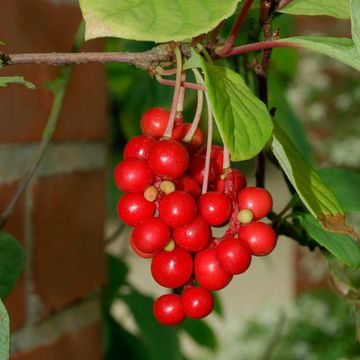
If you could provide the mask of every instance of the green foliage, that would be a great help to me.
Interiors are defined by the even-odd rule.
[[[297,15],[326,15],[335,17],[341,19],[347,19],[350,17],[349,0],[293,0],[283,8],[279,11],[283,13]]]
[[[0,298],[4,300],[11,291],[15,285],[17,280],[21,273],[24,267],[25,257],[23,249],[15,238],[8,234],[0,231]]]
[[[337,196],[345,212],[360,211],[360,193],[359,189],[360,179],[360,174],[353,172],[349,170],[338,168],[324,168],[319,170],[319,174],[328,185],[334,192]]]
[[[321,227],[319,223],[314,217],[309,214],[305,214],[300,217],[300,221],[301,225],[313,240],[314,240],[329,251],[333,255],[338,259],[347,265],[354,269],[359,268],[360,266],[360,247],[358,243],[349,235],[341,234],[330,232]]]
[[[216,0],[207,0],[206,2],[198,0],[187,1],[183,0],[161,1],[163,0],[115,0],[111,1],[105,0],[80,0],[80,5],[86,24],[86,39],[90,39],[100,37],[117,37],[136,40],[143,40],[159,42],[174,41],[184,40],[211,30],[218,25],[221,20],[228,17],[235,11],[238,0],[224,0],[220,2]]]
[[[351,20],[352,38],[354,42],[358,52],[358,56],[360,57],[360,0],[350,0],[351,9]]]
[[[9,358],[10,338],[9,332],[10,330],[9,321],[9,317],[6,309],[4,305],[0,299],[0,359],[1,359],[5,360]]]
[[[284,38],[278,41],[287,42],[287,41],[295,43],[300,46],[317,52],[326,55],[346,64],[360,71],[360,57],[352,39],[346,38],[325,37],[307,36],[300,36],[298,37],[294,37]]]
[[[257,98],[246,84],[239,74],[227,68],[203,62],[203,68],[205,75],[205,81],[208,93],[214,113],[215,120],[221,135],[227,146],[231,155],[232,161],[238,161],[250,159],[256,155],[264,148],[270,137],[273,129],[272,120],[264,104]]]
[[[9,77],[0,77],[0,87],[6,87],[10,84],[19,84],[23,85],[29,89],[33,90],[34,88],[35,90],[35,85],[30,82],[26,81],[23,76],[11,76]]]
[[[215,350],[218,345],[216,337],[214,332],[210,326],[203,320],[186,318],[180,326],[194,341],[200,345],[208,348],[211,350]]]

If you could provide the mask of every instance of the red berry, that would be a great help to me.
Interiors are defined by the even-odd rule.
[[[151,267],[151,271],[152,275],[156,282],[165,287],[170,288],[176,288],[182,286],[187,283],[192,273],[193,267],[193,261],[191,255],[187,252],[181,249],[176,248],[172,251],[168,251],[162,250],[153,256]]]
[[[196,279],[201,286],[208,290],[219,290],[223,288],[228,285],[232,278],[232,276],[224,271],[221,267],[218,259],[216,255],[216,250],[211,248],[199,251],[196,255],[194,262],[194,271]]]
[[[139,223],[153,216],[156,208],[154,203],[149,201],[145,199],[143,193],[129,193],[122,196],[118,202],[117,209],[119,216],[126,225],[135,226]]]
[[[203,144],[204,140],[204,137],[202,131],[198,128],[197,128],[190,142],[189,142],[185,145],[190,153],[195,153],[200,149]],[[192,124],[188,123],[182,123],[174,128],[172,135],[173,140],[182,141],[188,132]]]
[[[203,318],[210,314],[214,306],[214,299],[209,291],[200,287],[191,287],[186,289],[182,295],[182,300],[183,306],[186,316],[195,319]]]
[[[166,325],[175,325],[180,323],[184,320],[185,316],[184,309],[183,310],[182,300],[180,296],[175,294],[167,294],[159,297],[155,302],[153,307],[153,311],[156,318],[159,323]]]
[[[192,177],[201,184],[202,184],[204,180],[205,164],[205,157],[203,156],[195,156],[191,159],[189,167],[189,172]],[[213,163],[210,163],[209,170],[209,176],[208,181],[211,182],[216,179],[216,171]]]
[[[266,255],[270,253],[274,248],[276,244],[276,234],[272,227],[264,223],[260,222],[254,222],[241,226],[238,233],[239,239],[245,241],[250,248],[253,255],[260,256]]]
[[[162,137],[164,133],[167,126],[170,114],[169,111],[164,108],[158,107],[154,107],[156,108],[151,108],[146,111],[143,115],[140,122],[141,131],[146,135],[152,136],[156,138]]]
[[[198,201],[199,213],[209,224],[213,226],[217,226],[221,225],[226,222],[229,218],[231,213],[232,207],[231,201],[227,195],[223,193],[217,192],[209,192],[202,195]]]
[[[151,170],[155,175],[169,179],[173,179],[178,177],[182,175],[186,170],[188,166],[189,162],[189,157],[188,153],[183,145],[176,141],[171,139],[164,139],[159,141],[151,147],[149,154],[148,161]]]
[[[229,181],[231,181],[232,181],[233,187],[232,186],[233,191],[237,192],[245,188],[247,184],[246,177],[237,169],[232,169],[232,173],[228,174],[229,177]],[[224,192],[225,181],[228,181],[223,179],[220,176],[217,180],[216,185],[216,190],[220,192]]]
[[[221,175],[223,172],[223,147],[215,145],[212,145],[211,154],[211,160],[214,165],[216,171],[218,175]]]
[[[146,161],[134,158],[122,160],[116,167],[114,173],[115,182],[119,189],[125,192],[139,192],[143,191],[151,184],[153,180],[153,176],[148,165]]]
[[[216,249],[216,254],[219,260],[220,265],[223,270],[232,275],[238,274],[242,273],[246,271],[250,265],[251,261],[251,251],[248,245],[240,240],[235,238],[229,238],[231,239],[226,239],[219,243]]]
[[[272,207],[272,198],[270,194],[266,189],[255,187],[248,187],[239,192],[238,197],[238,202],[239,210],[245,209],[249,209],[253,212],[254,216],[254,220],[258,220],[266,216],[270,211]]]
[[[183,175],[175,181],[176,188],[177,190],[181,190],[188,193],[194,197],[196,200],[201,194],[201,188],[198,182],[193,178],[191,176]]]
[[[153,257],[155,253],[146,253],[139,250],[134,243],[133,237],[131,233],[130,238],[130,245],[133,251],[139,256],[143,258],[149,258]]]
[[[187,224],[181,227],[175,228],[173,232],[173,236],[174,240],[179,247],[185,250],[189,251],[196,252],[204,248],[208,243],[210,239],[211,233],[210,227],[206,221],[201,217],[197,216],[194,220]]]
[[[141,251],[147,253],[153,253],[158,251],[166,246],[170,240],[170,229],[160,218],[156,217],[152,217],[140,223],[133,231],[132,235],[134,242],[135,246]]]
[[[196,203],[192,196],[187,193],[180,191],[175,191],[165,196],[160,202],[159,207],[159,215],[165,223],[172,227],[177,227],[182,226],[188,223],[195,217],[196,211]]]
[[[133,158],[137,158],[143,160],[147,160],[150,149],[156,142],[156,140],[152,137],[145,135],[141,135],[139,136],[133,137],[133,138],[129,140],[124,149],[124,159]]]

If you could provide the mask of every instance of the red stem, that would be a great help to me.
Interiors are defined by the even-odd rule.
[[[253,43],[239,46],[234,48],[227,54],[226,53],[226,57],[245,53],[267,49],[279,47],[292,47],[296,48],[300,46],[299,45],[293,42],[267,41],[263,41],[261,42]]]
[[[206,91],[206,87],[195,83],[185,82],[184,82],[180,84],[182,85],[180,86],[191,89],[196,90]],[[156,78],[159,83],[163,85],[171,86],[175,86],[176,82],[177,81],[173,80],[163,79],[161,76],[157,75]]]

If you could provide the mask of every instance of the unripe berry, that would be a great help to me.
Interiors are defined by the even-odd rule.
[[[183,292],[182,297],[182,301],[185,314],[189,317],[195,319],[203,318],[210,314],[214,306],[214,301],[213,297],[209,291],[200,287],[190,287]]]
[[[274,248],[276,244],[276,234],[272,227],[264,223],[260,222],[253,222],[248,224],[247,224],[240,227],[238,234],[239,239],[245,241],[250,248],[253,255],[259,256],[263,256],[269,254]]]
[[[197,128],[191,140],[185,144],[188,151],[192,154],[196,153],[201,147],[202,146],[204,141],[204,137],[202,132],[200,128]],[[179,141],[185,140],[184,139],[189,130],[192,124],[188,123],[182,123],[174,128],[172,135],[172,139]]]
[[[196,200],[201,194],[201,188],[198,182],[193,178],[190,176],[184,175],[176,179],[175,183],[176,187],[176,190],[180,190],[188,193],[194,197]]]
[[[231,201],[227,195],[223,193],[217,192],[208,192],[201,196],[198,202],[198,206],[200,215],[212,226],[217,226],[221,225],[226,222],[229,218],[231,213],[232,207]]]
[[[251,210],[247,209],[243,209],[239,211],[237,215],[237,219],[240,223],[245,224],[246,224],[250,223],[253,219],[254,216]]]
[[[124,149],[124,159],[133,158],[137,158],[141,160],[147,160],[150,149],[156,142],[156,141],[153,137],[145,135],[139,135],[141,136],[136,136],[129,140],[126,145]]]
[[[205,161],[206,161],[204,156],[195,156],[190,160],[189,171],[190,175],[198,182],[202,184],[204,180],[205,166]],[[213,163],[210,163],[209,170],[209,174],[208,181],[209,183],[215,180],[216,176],[216,171],[214,167]]]
[[[233,238],[223,240],[219,243],[216,249],[216,254],[219,260],[220,265],[223,270],[232,275],[240,274],[246,271],[250,265],[251,261],[251,251],[248,245],[244,242],[238,239]]]
[[[178,177],[182,175],[186,170],[188,166],[189,162],[189,157],[188,153],[183,145],[171,139],[164,139],[159,141],[151,147],[149,154],[148,161],[149,166],[151,170],[155,175],[168,179],[173,179]]]
[[[146,135],[152,136],[156,138],[162,137],[164,133],[167,126],[170,114],[169,111],[164,108],[158,107],[154,107],[156,108],[151,108],[146,111],[143,115],[140,122],[141,131]]]
[[[160,202],[159,207],[159,215],[165,223],[172,227],[177,227],[182,226],[188,223],[195,217],[196,211],[196,203],[192,196],[187,193],[179,191],[175,191],[165,196]]]
[[[181,249],[176,248],[170,252],[162,250],[153,256],[151,267],[151,272],[153,277],[156,282],[165,287],[170,288],[176,288],[182,286],[187,283],[192,273],[193,267],[193,261],[191,255],[187,252]]]
[[[166,294],[161,296],[154,302],[153,311],[156,318],[158,322],[164,325],[175,325],[180,323],[185,319],[185,314],[182,303],[182,300],[180,296],[175,294]]]
[[[160,183],[160,189],[164,194],[168,194],[174,191],[175,191],[175,184],[173,182],[166,180],[165,180]]]
[[[144,197],[143,193],[127,193],[121,197],[118,203],[117,208],[118,213],[123,222],[131,226],[136,226],[141,222],[153,216],[156,208],[155,203],[147,201]]]
[[[272,207],[272,198],[270,194],[266,189],[255,187],[249,187],[242,190],[238,193],[238,204],[239,210],[248,209],[252,211],[254,215],[254,220],[258,220],[266,216],[270,211]]]

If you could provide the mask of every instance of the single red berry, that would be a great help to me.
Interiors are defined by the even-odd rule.
[[[186,147],[189,152],[189,153],[193,154],[197,152],[202,146],[204,141],[204,137],[202,132],[200,128],[197,128],[192,138],[189,142],[186,143]],[[173,140],[182,141],[188,132],[192,124],[188,123],[182,123],[174,128],[172,135]]]
[[[184,320],[185,316],[184,309],[183,310],[182,300],[180,296],[175,294],[166,294],[161,296],[154,302],[153,311],[156,318],[158,322],[164,325],[175,325],[180,323]]]
[[[223,156],[224,158],[223,151],[223,147],[216,145],[212,145],[211,152],[211,160],[214,165],[215,169],[217,174],[220,175],[223,173]]]
[[[195,319],[203,318],[210,314],[214,306],[214,300],[212,294],[207,290],[203,288],[199,287],[190,287],[183,292],[182,296],[182,300],[183,306],[186,316]]]
[[[253,222],[248,224],[241,226],[238,233],[239,239],[245,241],[250,248],[253,255],[259,256],[263,256],[269,254],[274,248],[276,244],[276,234],[272,227],[262,222]]]
[[[229,218],[232,210],[232,206],[231,202],[229,198],[226,194],[219,192],[208,192],[201,196],[198,202],[198,206],[200,215],[212,226],[217,226],[221,225],[226,222]]]
[[[181,227],[175,228],[173,231],[173,236],[174,240],[179,247],[185,250],[189,251],[196,252],[204,248],[208,243],[210,239],[211,235],[211,231],[209,226],[207,222],[201,217],[197,216],[194,220],[187,224]]]
[[[201,184],[202,184],[204,180],[205,166],[205,157],[203,156],[198,155],[193,157],[190,162],[189,168],[189,172],[192,177]],[[211,161],[210,163],[209,170],[209,174],[208,181],[209,183],[215,180],[216,176],[216,171],[213,163]]]
[[[122,160],[116,167],[114,173],[115,182],[119,189],[125,192],[139,192],[143,191],[151,184],[153,180],[153,176],[148,165],[146,161],[134,158]]]
[[[130,238],[130,245],[133,251],[139,256],[143,258],[149,258],[153,257],[155,253],[146,253],[139,250],[134,243],[133,237],[131,233]]]
[[[129,193],[122,196],[118,202],[117,209],[119,216],[126,225],[135,226],[139,224],[140,222],[152,217],[155,212],[156,207],[154,202],[150,202],[144,198],[143,193]]]
[[[176,187],[176,190],[180,190],[190,194],[191,195],[196,199],[201,196],[201,188],[198,182],[193,178],[190,176],[184,175],[176,179],[175,183]]]
[[[211,248],[207,248],[198,252],[195,257],[194,264],[194,269],[195,277],[198,282],[200,286],[208,290],[219,290],[223,288],[228,285],[232,278],[232,276],[223,270],[220,265],[219,261],[216,255],[216,250]]]
[[[158,107],[154,107],[156,108],[151,108],[146,111],[142,116],[140,123],[141,131],[146,135],[152,136],[156,138],[162,137],[164,133],[167,126],[170,114],[169,111],[164,108]]]
[[[239,210],[248,209],[252,211],[254,215],[254,220],[258,220],[266,216],[270,211],[272,207],[272,198],[270,193],[266,189],[255,187],[249,187],[242,190],[238,193],[238,204]]]
[[[170,230],[168,226],[160,218],[156,217],[152,217],[142,222],[134,229],[132,234],[135,246],[141,251],[147,253],[153,253],[158,251],[166,246],[170,240]]]
[[[231,173],[227,175],[225,175],[226,177],[225,179],[221,178],[224,176],[219,176],[216,182],[216,190],[220,192],[223,192],[225,187],[225,182],[228,181],[232,182],[232,190],[236,192],[237,192],[245,188],[247,184],[246,177],[237,169],[232,169]]]
[[[150,149],[156,142],[156,141],[153,137],[145,135],[139,135],[141,136],[136,136],[129,140],[126,145],[124,149],[124,159],[135,158],[137,158],[143,160],[147,160]]]
[[[172,227],[179,227],[184,225],[188,223],[195,217],[196,213],[196,202],[190,194],[180,191],[175,191],[165,196],[160,202],[159,207],[159,215],[163,221],[167,224]]]
[[[219,243],[216,249],[216,254],[218,258],[221,268],[228,273],[234,275],[242,273],[246,271],[250,265],[251,261],[251,251],[248,245],[244,242],[239,239],[233,238],[223,240]]]
[[[173,179],[178,177],[182,175],[186,170],[188,166],[189,162],[189,156],[187,151],[183,145],[176,141],[171,139],[164,139],[159,141],[151,147],[149,154],[148,161],[151,170],[155,175],[169,179]]]
[[[156,282],[165,287],[170,288],[176,288],[182,286],[187,283],[192,273],[193,267],[193,261],[191,255],[187,252],[176,247],[173,251],[168,251],[162,250],[153,256],[151,267],[151,271],[152,275]]]

